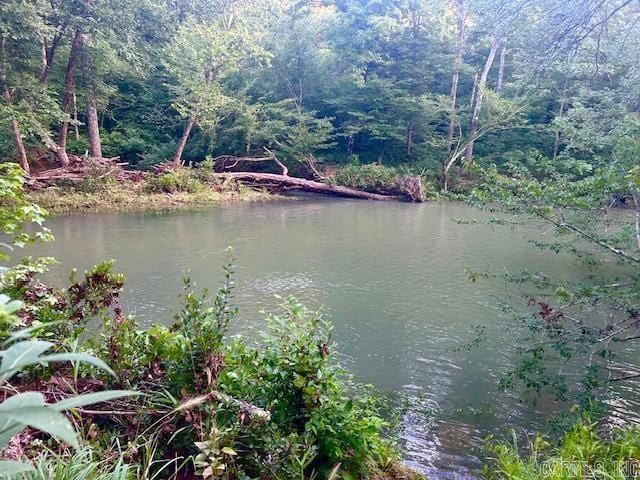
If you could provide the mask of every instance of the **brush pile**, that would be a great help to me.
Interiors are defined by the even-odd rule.
[[[144,177],[144,173],[139,171],[128,171],[123,168],[128,164],[125,162],[119,162],[119,157],[107,158],[103,158],[69,155],[70,162],[68,166],[44,170],[33,174],[27,179],[27,185],[32,189],[38,189],[61,183],[81,183],[88,177],[99,180],[111,177],[119,181],[127,180],[138,181]]]

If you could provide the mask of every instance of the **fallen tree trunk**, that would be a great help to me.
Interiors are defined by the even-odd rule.
[[[375,200],[398,200],[398,197],[367,192],[342,186],[328,184],[285,175],[266,173],[244,172],[227,172],[223,173],[214,173],[213,176],[220,178],[229,178],[240,181],[260,184],[265,183],[274,184],[280,187],[290,189],[297,189],[317,193],[329,194],[352,198]]]

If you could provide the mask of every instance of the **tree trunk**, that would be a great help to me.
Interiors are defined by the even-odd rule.
[[[98,116],[96,95],[94,85],[94,74],[92,64],[91,52],[89,48],[85,48],[83,59],[83,71],[87,87],[86,92],[87,103],[86,110],[86,122],[88,134],[89,146],[89,155],[96,158],[102,158],[102,154],[100,133]],[[85,37],[86,43],[89,37]]]
[[[65,33],[67,27],[64,23],[53,37],[51,45],[47,47],[46,41],[43,41],[43,53],[42,68],[39,79],[41,84],[46,84],[48,81],[48,77],[52,68],[56,51]]]
[[[473,84],[470,101],[470,108],[472,109],[475,103],[475,99],[477,90],[478,79],[478,75],[477,71],[474,75],[474,79]]]
[[[503,44],[500,54],[499,63],[498,80],[497,78],[496,93],[501,94],[503,89],[504,77],[504,71],[506,59],[506,54],[507,50],[506,45]]]
[[[74,130],[74,134],[76,141],[80,141],[80,136],[78,124],[79,124],[78,116],[77,101],[77,96],[75,92],[74,92],[72,97],[73,103],[73,110]]]
[[[57,157],[63,167],[69,166],[69,159],[66,150],[68,127],[69,123],[68,119],[74,87],[74,72],[76,61],[84,40],[83,34],[81,30],[77,29],[73,40],[67,65],[65,80],[65,93],[62,106],[63,118],[60,127],[57,145]]]
[[[197,115],[194,113],[189,119],[185,127],[172,161],[173,164],[178,167],[182,165],[182,155],[187,142],[191,131],[195,123]]]
[[[351,158],[354,153],[355,149],[355,140],[354,135],[349,135],[347,142],[347,161]]]
[[[187,123],[184,130],[171,163],[178,167],[182,165],[182,155],[192,129],[200,114],[204,98],[199,98],[198,102]],[[212,64],[206,76],[206,90],[207,92],[212,83],[216,72],[216,67]]]
[[[16,119],[12,117],[10,120],[10,127],[17,152],[20,166],[25,172],[27,176],[30,174],[30,169],[24,144],[19,125]],[[2,90],[3,98],[7,104],[11,104],[12,100],[12,93],[9,87],[7,77],[5,59],[6,61],[6,55],[5,48],[6,38],[2,35],[0,42],[0,52],[1,56],[0,61],[0,87]]]
[[[19,164],[24,171],[27,176],[31,175],[30,174],[30,168],[26,151],[20,130],[19,125],[16,119],[12,118],[10,124],[12,134],[18,155]]]
[[[87,100],[87,124],[89,144],[89,153],[91,157],[102,158],[101,140],[100,135],[97,108],[95,97],[92,97]]]
[[[472,116],[470,131],[470,137],[471,139],[467,146],[465,153],[465,160],[468,164],[472,161],[474,142],[473,138],[478,131],[480,112],[488,75],[495,58],[496,51],[498,46],[498,39],[494,38],[486,61],[481,74],[477,87],[477,91],[475,97],[475,103]]]
[[[283,188],[294,189],[299,189],[311,192],[337,195],[347,197],[374,200],[391,200],[396,199],[396,197],[367,192],[337,185],[332,185],[305,179],[283,175],[267,173],[243,172],[229,172],[227,173],[215,173],[214,176],[222,178],[232,178],[241,181],[257,183],[275,184]]]
[[[414,132],[415,124],[414,120],[410,120],[407,128],[406,147],[406,153],[407,155],[411,155],[412,151],[413,141],[413,136]]]
[[[561,119],[563,116],[566,104],[566,94],[568,86],[568,82],[569,78],[567,74],[564,81],[563,88],[561,94],[561,98],[557,118]],[[559,152],[560,142],[560,130],[556,129],[554,142],[552,154],[552,161],[556,160]]]
[[[466,18],[466,0],[460,0],[459,6],[458,29],[458,39],[456,55],[454,61],[450,95],[450,110],[448,131],[447,140],[447,157],[450,155],[453,143],[456,121],[456,114],[457,94],[460,70],[462,63],[464,49]]]

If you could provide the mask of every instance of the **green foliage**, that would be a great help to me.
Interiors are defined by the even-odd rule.
[[[24,480],[132,480],[140,477],[136,469],[119,458],[115,463],[109,460],[101,459],[90,447],[84,447],[71,454],[58,454],[46,452],[38,457],[33,468],[23,476]]]
[[[10,163],[0,164],[0,234],[6,235],[10,243],[0,243],[0,247],[11,250],[15,247],[22,247],[37,240],[46,241],[52,239],[49,230],[42,226],[46,213],[38,206],[29,202],[25,196],[24,181],[24,173],[18,165]],[[9,259],[9,255],[0,250],[0,260],[5,261]],[[35,226],[34,231],[29,231],[24,228],[31,223]]]
[[[43,431],[76,448],[80,446],[73,424],[60,412],[70,409],[134,394],[134,392],[112,390],[70,397],[52,404],[47,404],[41,392],[31,391],[20,392],[10,396],[0,403],[0,448],[4,447],[14,435],[28,427]],[[52,343],[38,340],[24,340],[32,332],[23,330],[7,334],[6,330],[2,333],[9,338],[3,341],[2,361],[0,365],[0,385],[6,385],[12,377],[34,365],[46,365],[52,362],[84,362],[97,367],[109,373],[113,373],[105,363],[97,358],[83,353],[45,353],[54,346]],[[16,311],[22,307],[21,302],[15,301],[10,302],[6,296],[0,294],[0,318],[10,324],[16,321],[13,317]],[[30,465],[12,461],[0,461],[0,476],[30,470]]]
[[[640,235],[636,221],[640,211],[637,163],[638,116],[630,114],[616,128],[620,132],[613,140],[612,162],[587,162],[570,156],[554,162],[539,154],[523,161],[510,163],[505,174],[495,168],[474,170],[483,183],[471,194],[471,201],[492,213],[491,224],[510,224],[535,220],[545,222],[554,234],[553,238],[537,238],[531,242],[536,247],[554,254],[570,254],[589,271],[589,277],[572,282],[551,278],[543,273],[525,272],[500,276],[528,303],[529,309],[505,302],[502,307],[514,316],[524,329],[518,346],[522,361],[502,380],[505,387],[521,386],[538,393],[549,390],[562,399],[604,396],[618,383],[638,378],[637,365],[622,362],[620,350],[637,344],[637,317],[640,310]],[[579,373],[580,388],[575,387],[575,379],[559,365],[571,365],[570,371]]]
[[[397,191],[397,184],[398,172],[393,168],[375,164],[360,165],[354,164],[350,164],[338,169],[335,176],[335,181],[337,184],[367,191],[375,192],[390,193]]]
[[[146,184],[145,189],[149,192],[157,192],[170,193],[183,192],[196,193],[203,190],[205,186],[190,169],[179,169],[149,178]]]
[[[427,170],[432,178],[440,177],[449,160],[457,167],[467,143],[475,141],[475,162],[500,166],[536,151],[548,157],[606,161],[616,139],[619,119],[637,110],[639,47],[630,3],[619,0],[591,5],[551,0],[538,4],[505,1],[497,9],[485,0],[467,5],[463,20],[460,2],[437,1],[426,3],[393,0],[383,5],[373,0],[314,3],[236,0],[207,2],[146,0],[93,2],[55,2],[6,0],[0,8],[0,91],[0,159],[15,159],[17,150],[11,129],[15,122],[32,164],[41,168],[43,160],[54,158],[61,123],[71,123],[78,134],[69,138],[68,152],[82,156],[88,148],[88,106],[97,106],[103,155],[119,157],[135,168],[144,169],[173,157],[184,134],[188,141],[183,154],[188,162],[219,154],[263,156],[267,148],[291,167],[305,165],[312,171],[323,162],[341,163],[357,154],[365,164],[375,162]],[[471,127],[472,99],[478,98],[474,77],[484,68],[492,38],[506,48],[502,64],[500,47],[489,69],[476,133]],[[76,32],[82,32],[82,45],[74,58],[69,47]],[[67,91],[67,66],[73,75],[74,89]],[[457,79],[455,104],[450,99],[453,79]]]
[[[526,447],[526,454],[521,453],[515,440],[515,433],[513,444],[505,443],[493,443],[488,447],[494,458],[485,469],[485,477],[491,480],[574,480],[589,478],[624,480],[635,478],[637,466],[640,459],[640,432],[631,428],[614,430],[609,437],[603,438],[597,433],[597,425],[586,419],[576,423],[565,433],[557,444],[553,444],[538,434]]]
[[[44,273],[55,260],[48,258],[34,259],[27,257],[19,264],[0,275],[0,290],[11,297],[22,299],[23,307],[19,313],[19,327],[42,328],[40,335],[49,338],[65,338],[72,342],[77,338],[89,322],[96,319],[109,318],[112,312],[118,319],[122,316],[119,299],[124,283],[124,276],[112,272],[113,262],[104,262],[85,272],[83,278],[79,278],[74,270],[70,276],[70,285],[64,289],[47,286],[38,280],[38,275]]]
[[[322,475],[339,462],[343,471],[349,472],[357,478],[364,476],[370,467],[375,467],[376,459],[387,446],[380,433],[385,424],[378,416],[376,402],[364,391],[353,395],[354,388],[345,372],[332,361],[331,325],[317,312],[309,312],[292,297],[283,300],[279,313],[270,315],[267,320],[269,329],[262,337],[263,348],[255,351],[238,344],[232,349],[242,354],[228,359],[229,367],[221,374],[221,385],[227,393],[243,398],[270,411],[273,426],[282,440],[287,439],[286,443],[271,453],[279,457],[270,468],[275,470],[277,478],[299,478],[299,470],[308,471],[313,468]],[[255,436],[252,442],[266,442],[263,437]],[[268,449],[268,445],[263,443],[261,448]],[[272,436],[277,433],[272,431],[268,434]]]

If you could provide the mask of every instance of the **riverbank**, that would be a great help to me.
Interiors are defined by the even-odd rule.
[[[285,198],[281,196],[239,185],[235,185],[224,188],[215,188],[205,187],[192,191],[157,192],[149,191],[146,182],[124,182],[110,185],[106,185],[92,191],[85,191],[81,189],[58,187],[49,187],[41,190],[33,191],[28,194],[29,200],[44,208],[50,213],[59,214],[78,212],[150,211],[200,207],[232,202],[246,202],[263,201]]]

